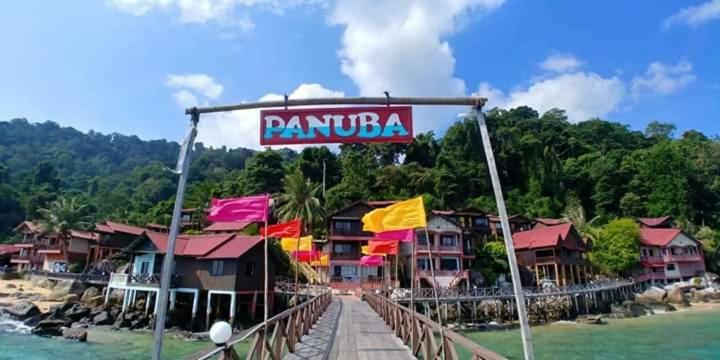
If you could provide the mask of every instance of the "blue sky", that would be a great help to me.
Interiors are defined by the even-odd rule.
[[[29,1],[8,2],[0,14],[0,43],[3,49],[0,59],[0,121],[22,116],[32,121],[51,120],[83,130],[136,134],[145,139],[181,139],[187,123],[182,106],[230,103],[272,98],[288,92],[291,97],[377,95],[388,89],[393,95],[468,95],[476,92],[490,98],[491,105],[506,107],[527,104],[544,111],[553,107],[565,108],[572,122],[594,117],[625,123],[638,130],[653,120],[674,122],[680,131],[693,128],[714,136],[720,133],[720,0],[674,1],[601,1],[439,0],[410,1],[312,0],[124,0],[57,2]],[[210,145],[257,147],[257,111],[210,116],[202,121],[199,139]],[[458,109],[416,109],[416,128],[441,133],[454,121]]]

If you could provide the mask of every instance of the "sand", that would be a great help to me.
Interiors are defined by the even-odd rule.
[[[10,296],[13,294],[21,292],[23,293],[38,294],[45,298],[47,297],[52,290],[35,286],[34,286],[31,281],[25,280],[0,280],[0,304],[8,304],[12,305],[25,300]],[[43,312],[47,312],[51,305],[59,304],[59,301],[31,301]],[[7,284],[13,284],[16,288],[9,288]],[[22,287],[23,291],[19,291]]]

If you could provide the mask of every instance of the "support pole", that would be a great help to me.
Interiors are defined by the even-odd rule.
[[[185,144],[184,152],[180,154],[181,166],[176,197],[173,212],[166,254],[164,258],[162,270],[160,287],[157,300],[160,304],[156,319],[154,335],[154,345],[152,359],[157,360],[161,359],[163,334],[165,324],[168,296],[168,291],[173,270],[173,261],[177,237],[179,230],[179,225],[189,171],[190,159],[193,145],[197,131],[197,124],[199,120],[199,113],[196,111],[191,111],[191,128]]]
[[[429,233],[426,225],[425,230],[426,241],[430,266],[431,275],[433,284],[433,292],[438,320],[440,327],[440,336],[441,359],[445,359],[446,357],[445,341],[444,334],[443,325],[439,300],[437,288],[436,278],[435,276],[434,265],[430,243]],[[447,307],[446,309],[446,317],[447,315]]]
[[[415,287],[416,257],[416,247],[417,237],[414,232],[413,237],[411,255],[411,262],[410,291],[411,289],[410,298],[410,309],[413,315],[415,311],[414,294]],[[415,317],[411,315],[411,337],[410,339],[412,356],[415,356]]]
[[[268,306],[269,302],[269,293],[268,295],[269,287],[269,278],[268,249],[268,231],[267,233],[268,222],[267,213],[265,217],[264,232],[264,292],[263,323],[263,338],[262,351],[261,353],[264,359],[266,352],[266,348],[265,344],[268,339],[270,335],[267,328],[267,324],[269,312]]]
[[[531,337],[520,274],[513,244],[511,230],[496,164],[484,113],[482,111],[481,105],[478,105],[475,112],[480,131],[486,159],[491,178],[496,201],[504,235],[504,239],[517,307],[524,353],[526,360],[534,360],[534,356]]]

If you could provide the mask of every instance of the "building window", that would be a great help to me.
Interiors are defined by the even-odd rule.
[[[484,217],[475,217],[474,216],[473,221],[474,226],[479,227],[484,227],[488,226],[488,219]]]
[[[554,255],[554,253],[552,249],[548,249],[544,250],[539,250],[535,252],[536,259],[537,258],[548,257],[553,257]]]
[[[430,270],[430,260],[427,258],[419,258],[421,259],[417,259],[417,266],[419,270],[428,271]]]
[[[427,245],[427,237],[425,233],[418,233],[416,234],[417,240],[417,244],[419,245],[423,245],[423,246]]]
[[[441,242],[441,246],[448,247],[456,247],[457,245],[457,235],[453,234],[442,234],[440,238]]]
[[[246,265],[245,275],[248,277],[253,277],[255,274],[255,266],[254,262],[248,262]]]
[[[214,276],[219,276],[223,275],[223,273],[224,261],[220,260],[214,260],[212,263],[211,275]]]
[[[355,266],[341,266],[342,276],[357,276],[358,272],[357,271],[357,267]]]
[[[342,233],[348,233],[352,231],[352,222],[350,221],[335,221],[334,224],[334,228],[337,232]]]
[[[662,248],[662,250],[661,250],[663,255],[666,255],[667,253],[667,248]]]
[[[356,251],[352,244],[333,244],[334,252],[338,254],[345,254],[352,253],[356,252]]]
[[[670,263],[672,264],[667,264],[666,267],[666,271],[676,271],[676,267],[675,264],[674,264]]]
[[[441,258],[440,263],[440,270],[453,271],[458,271],[459,269],[459,259],[457,258]]]

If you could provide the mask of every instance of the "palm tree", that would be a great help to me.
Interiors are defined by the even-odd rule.
[[[320,184],[313,183],[311,180],[305,178],[302,172],[299,168],[295,168],[284,177],[283,192],[279,198],[279,202],[278,217],[283,220],[291,220],[297,218],[301,218],[307,230],[312,231],[313,225],[321,223],[324,219],[326,214],[324,209],[321,205],[319,198],[322,188]]]
[[[587,242],[591,243],[598,240],[600,233],[600,229],[592,225],[601,217],[597,216],[589,221],[586,218],[584,209],[577,198],[571,198],[568,202],[565,211],[562,215],[565,220],[573,224]]]
[[[48,208],[42,208],[38,210],[41,216],[39,223],[43,233],[48,234],[55,234],[59,240],[65,262],[69,265],[68,249],[71,229],[83,229],[88,227],[89,223],[89,218],[86,212],[87,205],[80,202],[77,196],[70,199],[63,197],[51,202]]]

